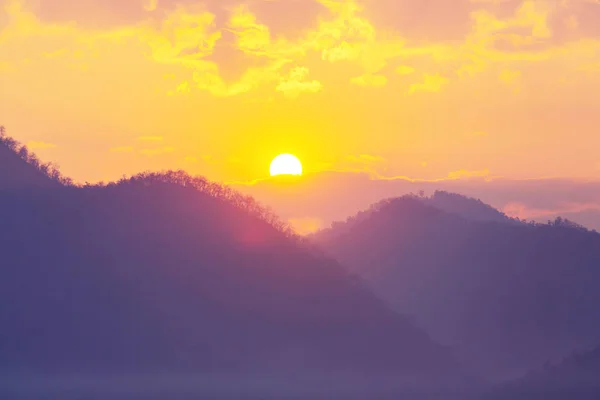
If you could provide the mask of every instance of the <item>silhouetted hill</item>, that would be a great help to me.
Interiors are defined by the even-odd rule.
[[[37,157],[24,146],[12,138],[6,135],[4,127],[0,126],[0,190],[5,190],[14,188],[33,187],[55,187],[59,184],[64,183],[70,183],[70,180],[63,178],[52,163],[41,163]]]
[[[0,191],[0,303],[0,371],[18,373],[180,372],[309,374],[350,372],[415,382],[450,379],[461,375],[449,350],[433,343],[430,338],[374,296],[362,281],[294,235],[274,215],[251,199],[227,188],[180,172],[142,174],[107,186],[42,185],[35,181]],[[7,153],[11,163],[15,153]]]
[[[594,345],[600,337],[600,320],[596,317],[600,299],[597,283],[600,279],[600,236],[559,218],[550,225],[479,221],[475,218],[469,219],[435,208],[415,195],[382,202],[345,223],[341,223],[312,238],[341,262],[366,279],[377,292],[400,312],[412,315],[420,326],[443,344],[454,346],[463,358],[492,377],[517,375],[548,361]]]
[[[274,363],[288,351],[298,351],[297,356],[320,358],[319,363],[398,370],[435,369],[451,362],[425,335],[388,310],[364,288],[359,280],[351,277],[335,262],[319,257],[267,223],[223,201],[192,188],[137,179],[107,188],[65,188],[0,196],[2,271],[2,321],[3,364],[24,366],[52,365],[59,361],[66,366],[85,365],[169,364],[191,367],[252,367]]]

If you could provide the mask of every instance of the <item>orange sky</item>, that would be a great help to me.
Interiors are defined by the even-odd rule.
[[[369,173],[372,179],[403,177],[426,180],[565,177],[572,179],[600,179],[600,2],[593,0],[177,0],[0,0],[0,121],[11,135],[29,145],[45,160],[59,162],[62,171],[79,182],[114,179],[146,169],[182,168],[221,182],[247,182],[266,177],[271,158],[285,151],[299,156],[308,172]]]

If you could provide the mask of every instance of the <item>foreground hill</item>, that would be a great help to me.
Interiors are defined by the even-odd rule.
[[[310,358],[311,350],[320,361],[360,367],[406,370],[435,368],[451,361],[425,335],[388,310],[362,286],[361,282],[345,273],[336,263],[312,253],[268,224],[228,204],[192,189],[166,183],[152,183],[142,179],[106,188],[68,189],[0,195],[0,213],[3,223],[0,239],[3,264],[1,284],[3,308],[3,344],[12,344],[3,350],[3,363],[52,366],[56,361],[66,366],[87,363],[98,365],[171,362],[176,364],[212,368],[222,363],[224,367],[256,367],[263,357],[266,364],[286,355],[278,351],[298,351],[297,356]]]
[[[178,172],[162,174],[144,174],[106,186],[31,185],[24,187],[0,187],[0,327],[0,373],[142,373],[281,374],[289,376],[327,372],[392,377],[394,382],[440,381],[457,376],[457,365],[450,353],[371,294],[361,280],[292,235],[275,218],[252,200],[218,185]]]
[[[69,180],[62,177],[52,163],[41,163],[35,154],[29,152],[26,146],[22,146],[14,139],[6,135],[4,126],[0,126],[0,189],[18,189],[30,187],[56,187],[62,184],[70,184]]]
[[[409,314],[438,341],[454,347],[467,362],[494,377],[514,376],[541,365],[546,361],[559,358],[595,344],[600,336],[600,321],[597,316],[600,299],[597,283],[600,279],[600,236],[562,220],[546,225],[526,224],[515,220],[494,221],[489,218],[473,218],[467,210],[451,213],[432,206],[436,201],[409,196],[383,202],[344,223],[340,223],[313,238],[341,262],[366,279],[377,292],[400,312]]]

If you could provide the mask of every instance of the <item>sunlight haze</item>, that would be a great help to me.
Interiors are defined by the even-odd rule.
[[[506,1],[444,0],[183,0],[133,1],[0,0],[0,121],[19,141],[29,144],[43,160],[56,162],[63,173],[79,182],[110,181],[145,170],[181,169],[220,182],[235,184],[243,191],[269,176],[268,164],[274,155],[291,151],[305,164],[304,173],[315,177],[310,189],[323,196],[330,186],[354,187],[368,175],[372,187],[387,182],[385,192],[397,196],[396,180],[449,182],[468,180],[473,185],[489,187],[499,179],[517,183],[527,180],[566,179],[578,185],[600,180],[599,134],[600,112],[597,97],[600,87],[600,5],[589,0],[515,0]],[[485,198],[494,206],[532,217],[567,209],[597,210],[600,204],[593,196],[549,206],[500,194]],[[259,200],[281,210],[288,207],[286,200],[250,187]],[[325,210],[317,214],[305,211],[284,217],[332,220]],[[359,206],[367,206],[372,199],[364,197]],[[341,201],[334,192],[329,201]]]
[[[0,0],[0,400],[539,400],[600,400],[600,0]]]

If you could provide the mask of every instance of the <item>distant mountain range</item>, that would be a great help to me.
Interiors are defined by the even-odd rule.
[[[19,145],[0,145],[0,327],[0,371],[85,373],[147,371],[316,374],[334,372],[379,376],[409,377],[430,382],[462,377],[460,368],[448,349],[439,345],[370,292],[362,280],[291,233],[278,220],[250,198],[216,184],[180,172],[146,173],[105,186],[74,186],[19,156]]]
[[[566,399],[593,400],[600,398],[600,350],[600,346],[593,350],[580,353],[566,358],[559,362],[549,363],[542,368],[536,369],[518,380],[502,385],[490,392],[488,400],[562,400]]]
[[[453,347],[462,360],[493,378],[515,377],[541,365],[548,360],[554,360],[600,343],[600,321],[597,310],[600,306],[600,235],[571,222],[560,218],[548,224],[537,224],[511,219],[477,200],[454,194],[439,192],[431,197],[413,195],[384,201],[351,218],[315,235],[312,239],[354,272],[363,277],[377,293],[398,311],[409,315],[437,341]]]

